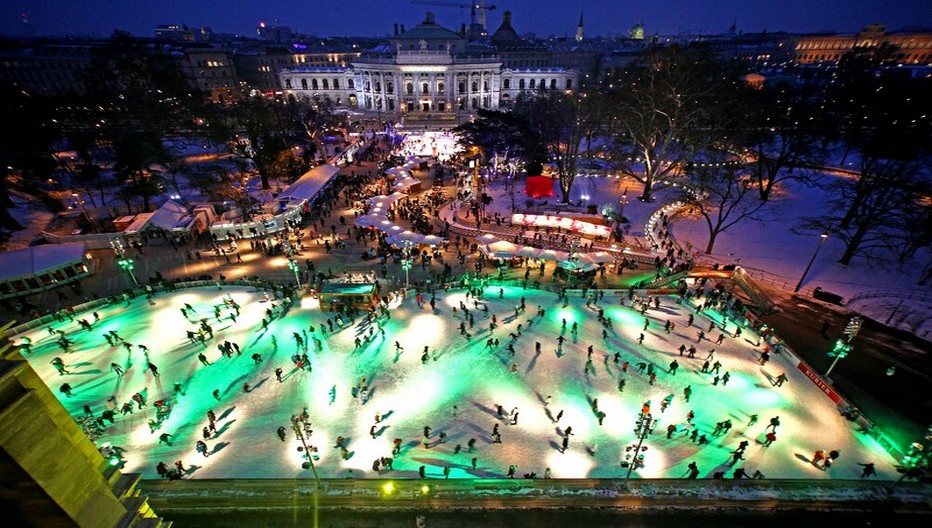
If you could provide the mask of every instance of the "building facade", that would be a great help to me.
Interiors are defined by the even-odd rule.
[[[872,25],[864,27],[857,35],[823,35],[795,37],[793,58],[798,65],[837,64],[844,54],[857,50],[873,50],[885,45],[890,47],[895,53],[890,59],[896,66],[932,66],[932,33],[887,33],[884,25]]]
[[[559,68],[505,68],[494,47],[469,45],[465,36],[437,25],[432,13],[428,14],[424,22],[389,39],[388,45],[360,56],[347,66],[331,67],[309,66],[283,69],[280,74],[281,86],[285,93],[298,97],[328,99],[335,105],[394,115],[421,114],[473,114],[480,109],[494,110],[507,105],[522,91],[555,89],[574,90],[579,83],[576,71]]]

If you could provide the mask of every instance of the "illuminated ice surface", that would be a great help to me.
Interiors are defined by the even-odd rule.
[[[182,460],[190,470],[186,478],[261,478],[307,476],[289,418],[307,406],[314,429],[309,443],[319,448],[316,465],[321,477],[375,477],[373,459],[391,456],[393,439],[403,439],[403,450],[394,463],[393,477],[416,477],[418,468],[425,464],[428,476],[441,476],[444,465],[451,467],[450,478],[499,477],[514,463],[518,477],[550,467],[554,478],[619,477],[626,447],[635,441],[633,430],[640,404],[649,399],[659,424],[646,442],[646,466],[632,477],[684,477],[689,462],[696,461],[703,477],[729,470],[730,452],[744,439],[750,441],[745,460],[734,466],[780,478],[857,478],[861,462],[875,462],[880,478],[894,478],[893,461],[874,440],[859,432],[785,355],[775,354],[763,367],[750,330],[719,345],[703,339],[694,360],[679,356],[678,345],[696,343],[699,327],[708,330],[709,319],[701,313],[691,328],[686,327],[688,311],[669,297],[647,314],[651,321],[643,346],[637,344],[644,318],[607,293],[601,304],[614,327],[605,341],[595,312],[577,294],[564,309],[552,293],[520,289],[489,287],[480,305],[488,304],[488,314],[476,309],[461,289],[438,293],[434,312],[427,303],[419,309],[412,294],[391,310],[391,320],[383,321],[385,333],[357,351],[353,341],[369,331],[359,322],[325,338],[321,352],[309,347],[314,372],[298,371],[290,361],[297,348],[292,335],[313,324],[320,339],[320,324],[333,314],[317,310],[316,302],[306,298],[263,332],[259,323],[269,306],[262,294],[245,288],[195,289],[156,295],[154,307],[139,299],[98,311],[103,318],[90,334],[73,321],[57,324],[75,342],[72,353],[64,354],[44,327],[29,334],[35,344],[28,359],[71,413],[77,417],[88,404],[98,417],[112,394],[122,406],[136,391],[147,391],[148,407],[118,418],[101,439],[126,448],[126,469],[155,479],[157,462]],[[179,311],[188,302],[214,327],[215,337],[206,347],[189,343],[185,330],[197,330]],[[114,329],[129,343],[146,345],[162,377],[154,380],[138,347],[128,356],[123,346],[109,347],[101,334]],[[667,425],[682,424],[691,409],[701,434],[707,434],[712,443],[701,447],[679,433],[667,440]],[[714,386],[700,368],[711,348],[732,377],[727,386]],[[219,434],[208,440],[209,458],[195,451],[209,408],[217,413]],[[155,416],[154,400],[172,399],[173,412],[158,431],[151,433],[147,422]],[[213,310],[229,294],[243,307],[236,321],[214,319]],[[807,462],[817,449],[840,450],[841,458],[826,472]],[[463,300],[476,318],[471,341],[459,335]],[[630,363],[623,394],[616,390],[621,370],[609,357],[617,351]],[[768,448],[760,445],[770,418],[779,414],[778,440]],[[224,359],[216,346],[225,339],[240,344],[242,356]],[[635,366],[642,361],[654,362],[659,373],[653,387]],[[498,316],[498,349],[486,349],[491,314]],[[367,403],[353,397],[350,389],[365,377],[369,385]],[[497,417],[496,405],[519,412],[518,425]],[[728,435],[711,436],[715,424],[730,417],[734,425]],[[61,377],[49,362],[59,355],[72,373]],[[594,345],[594,373],[583,374],[589,345]],[[590,406],[590,398],[598,398],[598,408],[607,415],[601,427]],[[522,323],[513,361],[505,347]],[[567,453],[559,452],[565,426],[573,426]],[[334,446],[338,435],[348,439],[348,460]],[[556,355],[563,318],[568,322],[561,356]],[[72,398],[60,394],[57,388],[67,380],[75,390]],[[491,444],[490,431],[499,422],[502,444]],[[527,311],[514,320],[514,309],[524,295]],[[422,446],[424,425],[432,427],[429,450]],[[784,371],[790,380],[780,388],[770,381]],[[661,414],[660,401],[669,394],[675,395],[671,406]],[[673,358],[681,364],[676,376],[665,373]],[[160,433],[173,434],[173,446],[158,443]],[[109,370],[111,361],[124,366],[123,378]],[[203,367],[196,357],[202,350],[213,364]],[[672,335],[662,330],[667,318],[677,325]],[[182,383],[186,394],[174,399],[174,383]],[[377,413],[381,415],[374,440],[369,434]],[[688,404],[681,395],[688,384],[694,391]],[[275,433],[281,425],[288,429],[285,443]],[[423,347],[429,346],[432,358],[422,365]],[[277,382],[274,368],[282,367],[286,380]],[[746,427],[750,414],[759,414],[758,424]],[[466,451],[469,438],[477,439],[473,454]],[[544,319],[536,317],[538,304],[547,310]],[[250,358],[254,352],[263,356],[259,366]],[[573,321],[579,324],[578,337],[570,333]],[[559,424],[549,418],[563,411]],[[395,340],[405,348],[396,355]],[[221,402],[211,394],[219,388]]]

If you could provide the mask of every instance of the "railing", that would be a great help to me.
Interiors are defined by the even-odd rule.
[[[914,292],[898,290],[877,290],[857,294],[853,296],[847,301],[846,306],[850,307],[857,302],[865,299],[889,297],[910,300],[915,300],[928,302],[932,302],[932,293],[928,292]]]
[[[747,294],[758,308],[764,313],[771,313],[774,309],[775,305],[744,269],[740,267],[736,267],[732,274],[732,278],[737,285]]]
[[[685,270],[655,280],[643,285],[642,287],[648,289],[655,289],[674,284],[680,280],[688,276],[691,270]]]

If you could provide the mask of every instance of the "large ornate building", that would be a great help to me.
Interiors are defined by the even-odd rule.
[[[475,113],[479,109],[495,109],[507,106],[521,91],[540,90],[575,90],[578,85],[578,72],[558,67],[505,68],[495,46],[470,44],[464,35],[438,25],[432,13],[428,13],[425,21],[411,29],[396,34],[384,45],[353,60],[350,65],[333,67],[309,66],[282,69],[280,76],[282,88],[286,93],[299,97],[328,99],[335,105],[395,115],[400,114],[429,115],[443,114],[450,116]]]
[[[888,33],[884,25],[870,25],[864,27],[857,35],[819,35],[795,37],[793,58],[797,63],[803,65],[836,64],[847,53],[857,50],[872,50],[884,45],[889,47],[893,55],[889,58],[893,64],[904,66],[932,66],[932,33],[925,32],[905,33]]]

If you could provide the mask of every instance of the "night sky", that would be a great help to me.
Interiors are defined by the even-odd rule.
[[[390,34],[394,22],[411,27],[423,20],[426,10],[435,11],[439,23],[454,30],[470,20],[468,9],[412,4],[410,0],[160,0],[5,0],[0,5],[0,33],[7,35],[24,35],[23,15],[27,15],[32,35],[70,35],[107,36],[115,29],[127,30],[139,36],[152,36],[154,27],[160,24],[186,24],[192,27],[207,26],[218,32],[254,35],[257,23],[263,21],[290,26],[294,31],[322,36],[373,36]],[[829,30],[852,33],[869,23],[883,23],[891,30],[921,27],[932,28],[932,0],[666,0],[487,0],[486,5],[498,5],[498,10],[490,11],[488,23],[491,32],[499,26],[505,8],[513,12],[513,24],[520,33],[535,33],[539,36],[574,36],[581,9],[585,11],[585,31],[587,36],[625,34],[632,25],[642,21],[648,34],[706,33],[712,34],[726,31],[735,19],[739,30],[749,32],[761,31],[816,32]],[[469,3],[465,0],[452,0],[452,3]]]

